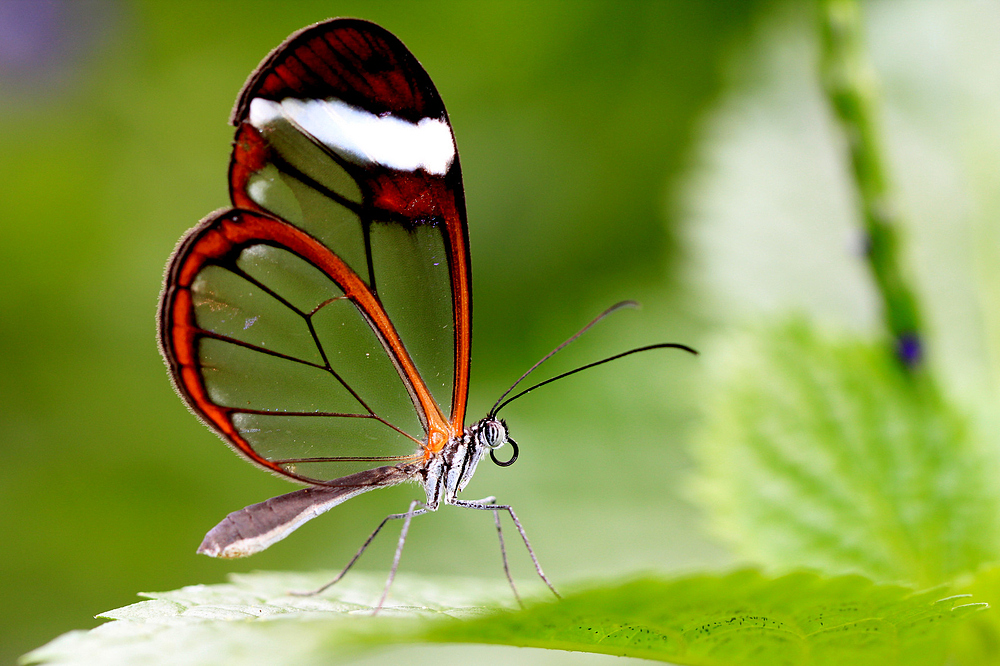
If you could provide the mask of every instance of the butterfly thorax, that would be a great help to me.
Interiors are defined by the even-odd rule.
[[[501,420],[488,416],[465,429],[461,436],[453,437],[437,455],[433,456],[421,470],[421,481],[427,495],[427,508],[435,511],[442,502],[446,504],[454,503],[458,493],[464,489],[471,479],[482,457],[490,451],[498,448],[508,442],[508,432],[506,424]]]

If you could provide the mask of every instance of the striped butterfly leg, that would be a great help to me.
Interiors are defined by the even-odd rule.
[[[416,515],[421,515],[434,510],[418,500],[413,500],[410,505],[409,509],[406,513],[402,515],[404,522],[400,534],[391,569],[381,597],[372,614],[375,615],[382,607],[388,595],[396,574],[407,535],[412,518]],[[424,505],[419,509],[415,509],[419,505]]]
[[[311,591],[294,591],[289,593],[296,596],[309,596],[320,594],[340,581],[354,565],[370,545],[386,524],[391,520],[403,519],[404,520],[389,576],[379,601],[372,614],[377,614],[387,598],[396,574],[411,520],[415,516],[422,515],[433,510],[425,506],[417,508],[422,502],[414,499],[407,512],[390,515],[383,519],[373,532],[369,536],[341,572],[329,582]]]
[[[521,537],[523,542],[532,561],[537,574],[550,590],[557,598],[561,597],[545,574],[537,557],[534,552],[526,533],[511,505],[495,504],[495,497],[488,497],[481,500],[468,501],[455,499],[451,499],[448,503],[456,506],[473,509],[491,511],[493,512],[498,532],[505,573],[517,599],[520,604],[521,600],[517,592],[510,574],[500,525],[499,512],[506,511],[510,516]]]
[[[519,594],[510,572],[509,564],[500,520],[499,511],[494,510],[493,515],[499,542],[503,568],[506,577],[518,604],[522,608],[524,608],[524,604]],[[478,504],[487,504],[495,502],[495,496],[491,496],[480,500],[473,500],[472,502]]]

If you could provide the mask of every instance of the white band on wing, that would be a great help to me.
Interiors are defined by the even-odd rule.
[[[321,143],[355,162],[363,164],[377,164],[401,171],[414,171],[419,168],[432,175],[444,175],[451,166],[455,155],[455,148],[450,127],[443,119],[423,118],[416,124],[388,114],[379,116],[350,105],[336,98],[306,100],[287,98],[279,102],[255,97],[250,104],[249,122],[259,130],[283,117]]]

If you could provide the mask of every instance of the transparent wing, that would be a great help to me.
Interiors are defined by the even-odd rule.
[[[303,481],[320,482],[388,460],[414,460],[437,450],[463,427],[470,339],[468,242],[459,162],[444,108],[426,73],[400,42],[373,23],[337,19],[296,33],[266,59],[244,87],[232,119],[238,128],[229,176],[234,209],[211,215],[185,236],[171,260],[160,305],[161,347],[178,390],[191,408],[239,452],[268,469]]]
[[[327,480],[345,473],[344,462],[370,467],[375,461],[411,459],[426,435],[409,394],[415,390],[417,405],[432,401],[425,387],[412,387],[402,378],[416,373],[399,338],[371,291],[343,261],[317,240],[286,222],[232,209],[210,216],[184,238],[171,265],[161,307],[161,337],[164,356],[168,359],[176,387],[192,409],[246,457],[277,472],[308,481]]]

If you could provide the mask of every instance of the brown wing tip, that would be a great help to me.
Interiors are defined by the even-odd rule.
[[[227,558],[232,556],[226,556],[225,550],[213,537],[212,531],[208,533],[204,539],[196,552],[214,558]]]
[[[196,554],[202,554],[211,557],[218,557],[221,551],[216,544],[209,543],[207,537],[199,547]]]
[[[229,516],[207,533],[196,553],[219,559],[230,559],[246,557],[262,550],[267,545],[261,545],[260,539],[246,538],[240,532],[233,517],[238,514],[246,513],[248,509],[243,509]]]

